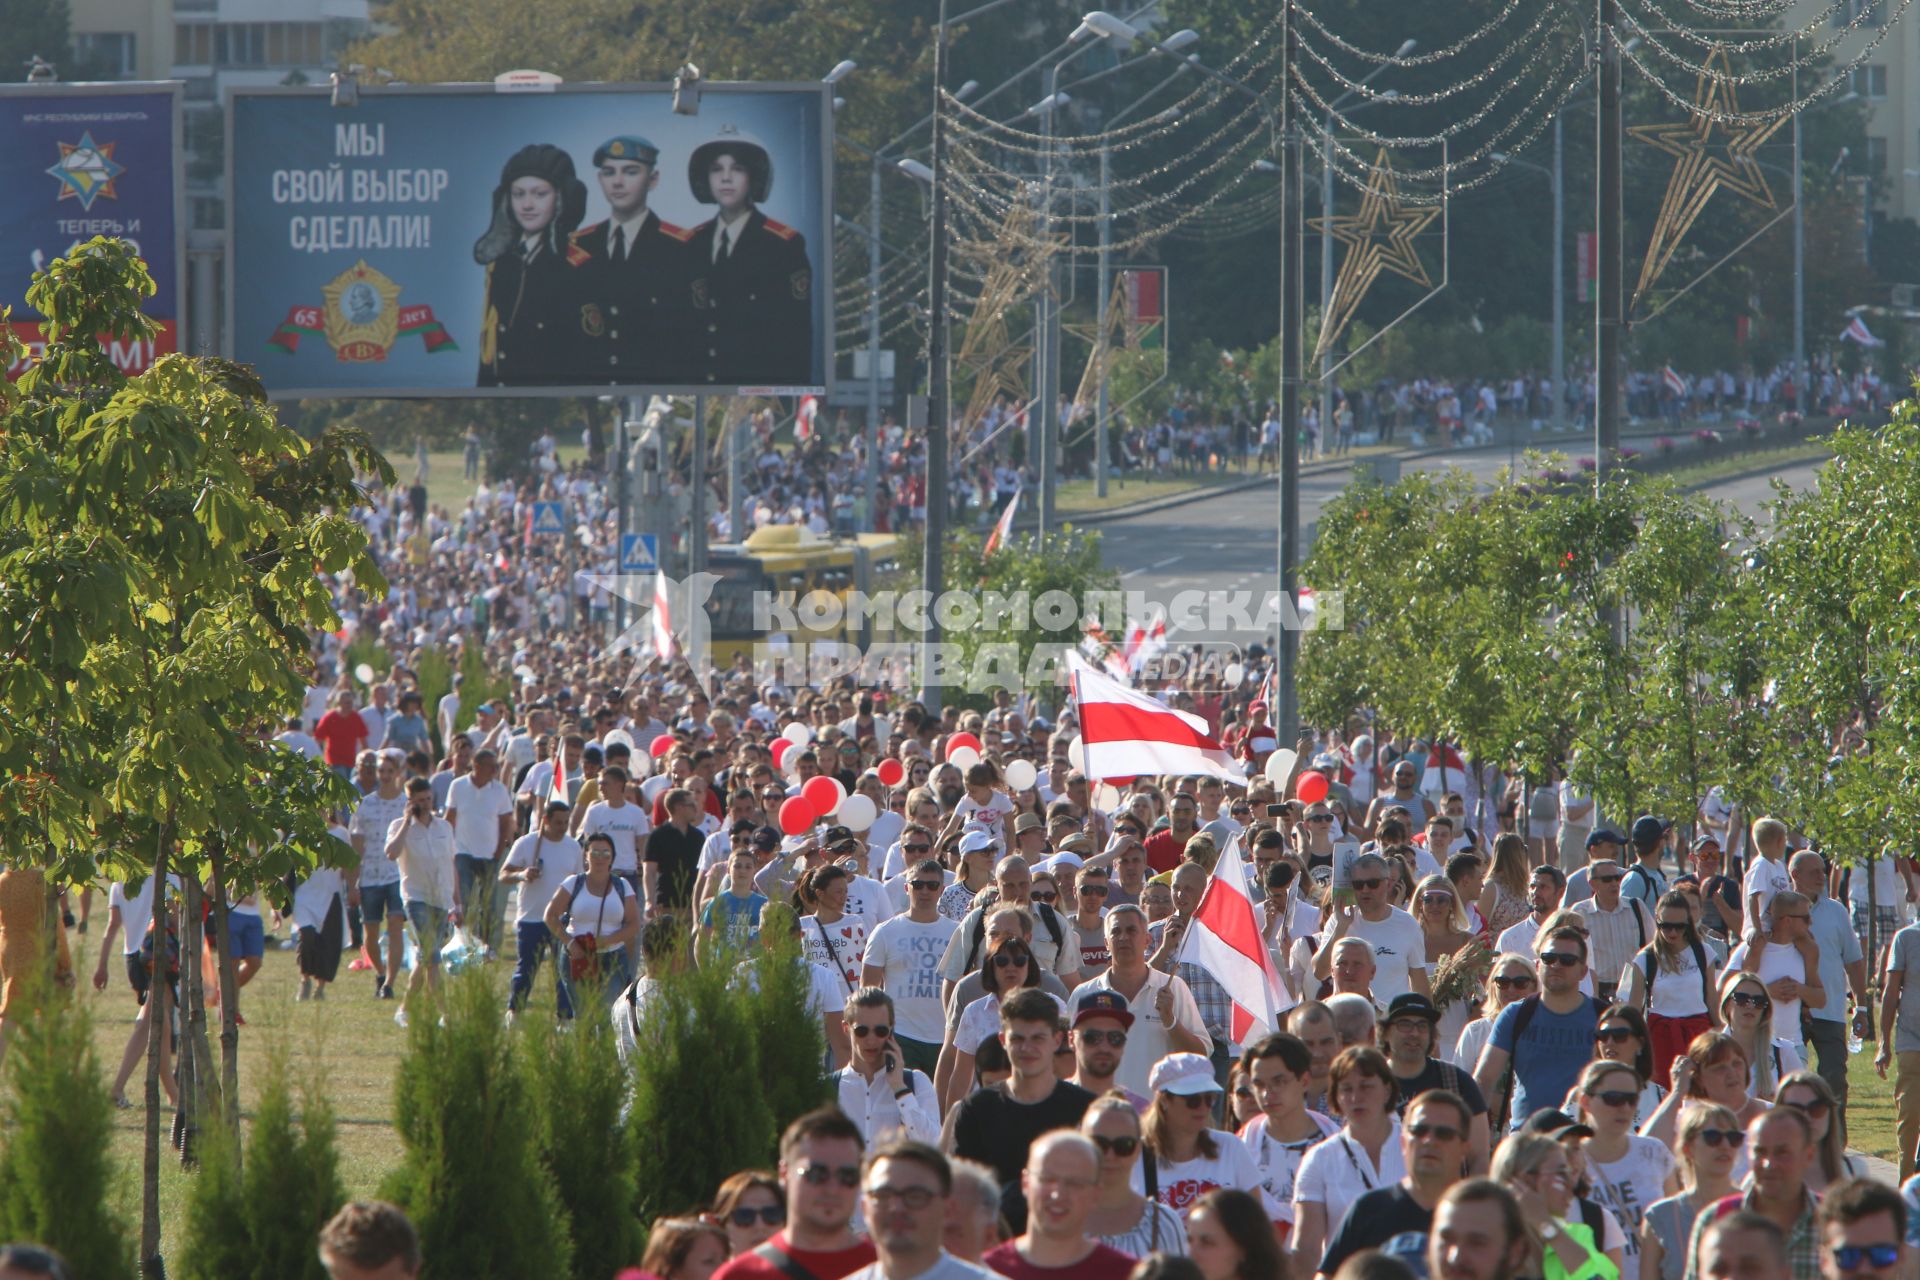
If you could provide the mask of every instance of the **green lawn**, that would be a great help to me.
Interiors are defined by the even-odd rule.
[[[430,502],[443,506],[451,513],[456,513],[463,508],[475,489],[475,484],[464,478],[463,452],[459,449],[431,451],[427,454],[429,467],[427,485]],[[416,472],[417,456],[408,449],[386,449],[386,457],[394,469],[400,485],[410,485]],[[558,454],[564,467],[584,458],[587,452],[583,446],[564,444],[558,445]]]
[[[1831,456],[1831,449],[1825,442],[1807,441],[1796,444],[1731,454],[1726,456],[1710,458],[1665,473],[1682,486],[1697,486],[1730,476],[1742,474],[1766,468],[1784,469],[1811,460],[1821,460]]]

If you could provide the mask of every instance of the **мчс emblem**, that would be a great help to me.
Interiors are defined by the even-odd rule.
[[[59,200],[78,199],[83,210],[90,210],[95,200],[102,197],[117,199],[116,179],[126,172],[126,167],[115,159],[116,142],[96,144],[88,131],[77,144],[57,143],[60,153],[59,161],[44,171],[60,183]]]

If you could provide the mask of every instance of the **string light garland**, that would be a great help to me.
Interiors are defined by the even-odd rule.
[[[1447,46],[1431,51],[1401,55],[1384,55],[1363,49],[1343,39],[1302,4],[1288,4],[1291,12],[1342,52],[1365,61],[1372,65],[1402,68],[1430,66],[1462,54],[1474,44],[1496,32],[1522,8],[1522,0],[1508,0],[1506,7],[1479,29]]]

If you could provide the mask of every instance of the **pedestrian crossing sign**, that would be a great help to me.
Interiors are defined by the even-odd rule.
[[[533,505],[532,532],[538,534],[564,534],[566,530],[562,504],[557,501],[537,501]]]
[[[628,533],[621,536],[619,567],[620,573],[652,573],[658,571],[659,565],[657,536],[652,534]]]

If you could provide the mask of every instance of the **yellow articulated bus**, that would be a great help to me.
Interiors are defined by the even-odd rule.
[[[797,646],[839,641],[865,647],[892,637],[877,634],[865,612],[845,608],[854,592],[868,595],[896,586],[898,537],[891,534],[864,534],[838,539],[820,536],[799,525],[772,525],[754,531],[744,543],[716,544],[709,549],[708,570],[720,578],[710,595],[708,608],[714,661],[730,665],[738,654],[753,658],[755,647],[777,632]],[[769,603],[775,601],[800,624],[766,626]],[[836,597],[842,608],[800,608],[808,595],[818,592]],[[830,624],[813,626],[811,620],[832,617]]]

